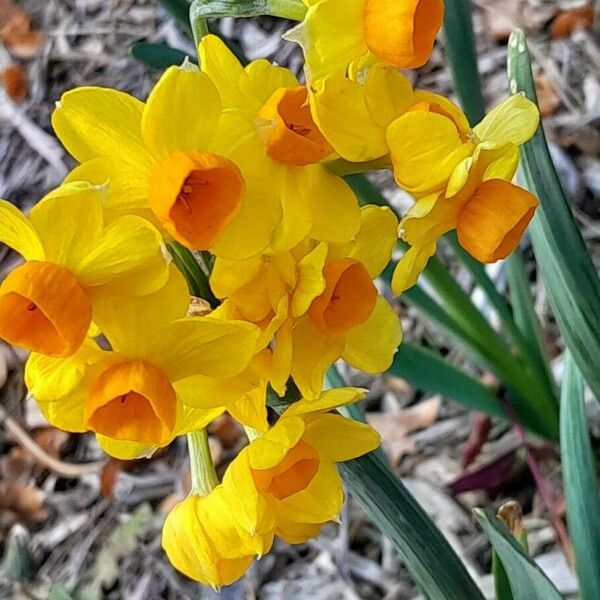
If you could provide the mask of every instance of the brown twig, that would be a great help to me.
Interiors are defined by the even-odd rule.
[[[6,429],[11,432],[21,446],[28,452],[40,463],[58,475],[65,478],[78,478],[90,473],[98,472],[105,465],[106,461],[100,461],[83,464],[66,463],[50,455],[34,441],[31,437],[6,411],[1,405],[0,408],[0,423],[3,423]]]

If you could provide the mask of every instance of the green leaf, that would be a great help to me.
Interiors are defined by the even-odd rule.
[[[481,509],[474,509],[474,513],[484,531],[501,560],[508,574],[512,593],[514,600],[562,600],[561,595],[547,577],[531,558],[527,555],[520,545],[502,523],[497,519],[489,515]]]
[[[186,0],[156,0],[178,23],[184,31],[191,34],[192,32],[190,25],[189,14],[190,16],[190,3]]]
[[[481,85],[478,70],[471,12],[471,3],[467,0],[450,0],[446,2],[444,23],[445,43],[445,49],[451,66],[455,86],[463,108],[471,124],[474,125],[481,121],[485,113],[485,105],[481,90]]]
[[[438,529],[401,482],[373,452],[362,457],[339,465],[344,480],[350,492],[360,503],[366,513],[392,542],[417,584],[429,600],[482,600],[483,596],[467,572],[462,563]]]
[[[157,44],[145,42],[141,42],[137,42],[131,45],[129,50],[132,57],[152,68],[163,70],[171,66],[180,66],[187,59],[197,65],[197,59],[180,50],[171,47],[164,43]]]
[[[521,148],[523,175],[528,188],[537,195],[541,204],[530,227],[532,242],[537,261],[559,328],[580,370],[596,396],[600,398],[600,370],[597,365],[600,354],[600,280],[575,220],[553,164],[543,130],[541,125],[533,139]],[[509,70],[510,86],[513,93],[524,93],[533,101],[537,101],[529,54],[525,36],[522,31],[517,30],[512,34],[509,44]]]
[[[209,303],[212,308],[216,308],[220,304],[219,300],[215,297],[211,289],[208,276],[190,250],[174,240],[167,245],[175,264],[182,273],[188,282],[188,286],[192,295],[205,300]]]
[[[438,393],[464,404],[471,409],[485,412],[493,416],[505,418],[504,410],[493,392],[476,379],[452,365],[435,352],[410,343],[404,342],[396,353],[393,364],[388,373],[405,380],[418,389],[433,393]]]
[[[583,600],[597,600],[600,596],[600,507],[599,483],[596,473],[596,467],[588,432],[585,409],[583,380],[571,355],[567,352],[561,399],[561,452],[563,472],[563,482],[566,498],[567,520],[575,554],[575,563],[580,585],[581,596]]]
[[[192,22],[208,18],[227,17],[251,17],[267,15],[298,21],[303,19],[307,9],[302,0],[194,0],[190,13]]]

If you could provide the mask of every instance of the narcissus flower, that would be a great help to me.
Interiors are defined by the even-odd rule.
[[[170,443],[175,436],[204,427],[225,410],[224,406],[215,408],[208,397],[208,407],[203,407],[202,394],[188,381],[195,376],[222,379],[233,378],[246,368],[254,353],[258,332],[256,327],[247,323],[222,321],[207,317],[185,318],[189,298],[186,283],[173,266],[170,280],[162,290],[154,294],[133,300],[115,297],[106,298],[98,305],[94,318],[112,350],[104,350],[93,340],[87,341],[75,355],[67,359],[50,358],[39,354],[32,354],[26,365],[26,383],[49,422],[60,429],[77,432],[90,430],[96,433],[100,443],[109,454],[124,458],[139,456]]]
[[[346,242],[352,239],[361,225],[357,200],[349,187],[344,181],[327,170],[322,162],[333,154],[333,150],[313,121],[309,107],[307,87],[301,85],[289,70],[258,60],[243,68],[237,59],[217,37],[210,35],[203,38],[199,47],[202,71],[208,75],[218,90],[228,118],[229,129],[220,132],[222,143],[236,148],[252,162],[256,171],[268,176],[268,187],[279,193],[278,220],[273,227],[271,245],[272,251],[279,252],[291,249],[307,236],[326,242]],[[256,206],[257,220],[262,209]]]
[[[357,368],[374,373],[388,369],[401,338],[401,329],[398,317],[386,301],[380,297],[373,283],[388,263],[397,237],[397,220],[389,209],[372,206],[362,208],[362,225],[354,242],[345,244],[328,244],[307,239],[290,252],[267,255],[244,261],[229,261],[217,259],[211,278],[211,285],[217,296],[226,299],[215,314],[224,318],[244,319],[259,326],[262,331],[257,350],[267,349],[257,359],[265,380],[269,380],[276,391],[283,395],[290,374],[305,397],[314,398],[321,393],[325,371],[340,356]]]
[[[230,507],[223,497],[222,486],[217,486],[211,493],[205,496],[191,495],[175,506],[167,516],[162,530],[162,545],[173,566],[192,579],[215,588],[233,583],[245,573],[256,554],[256,545],[252,536],[239,525],[232,515]]]
[[[395,67],[416,68],[423,66],[430,57],[436,37],[443,22],[444,10],[444,0],[403,0],[398,2],[386,0],[346,0],[342,6],[338,0],[304,0],[308,10],[303,22],[287,34],[286,38],[297,42],[303,47],[310,81],[319,79],[330,74],[346,74],[347,68],[353,69],[352,63],[364,64],[378,61]]]
[[[27,217],[6,201],[0,201],[0,240],[20,253],[27,262],[10,273],[0,287],[0,337],[11,343],[48,356],[66,357],[75,353],[82,344],[90,326],[97,303],[108,294],[141,295],[153,292],[165,285],[169,271],[160,234],[152,224],[137,216],[123,216],[107,224],[103,211],[103,191],[91,184],[78,182],[63,185],[39,202]]]
[[[52,117],[52,124],[59,138],[71,154],[82,163],[69,178],[80,178],[96,183],[108,183],[107,210],[113,215],[136,213],[153,219],[171,237],[188,247],[234,257],[256,255],[268,245],[273,227],[280,216],[276,193],[268,182],[269,173],[255,168],[247,146],[239,147],[242,136],[228,116],[223,114],[219,93],[209,78],[189,62],[180,67],[170,67],[153,89],[146,103],[113,89],[83,87],[64,93]]]
[[[371,427],[329,412],[335,408],[355,402],[364,396],[364,391],[351,388],[329,390],[313,401],[303,400],[288,408],[274,426],[243,449],[230,465],[225,473],[222,486],[222,495],[238,525],[255,538],[255,543],[263,546],[260,555],[270,549],[274,534],[291,543],[301,543],[316,535],[323,524],[338,517],[343,503],[343,486],[335,464],[358,457],[376,448],[380,442],[379,436]]]
[[[539,203],[535,196],[510,182],[514,175],[518,162],[518,147],[532,136],[538,124],[538,113],[534,105],[522,96],[513,96],[490,113],[474,130],[477,141],[473,154],[459,163],[452,172],[442,192],[434,192],[420,198],[407,214],[400,225],[400,236],[412,246],[397,265],[392,282],[393,293],[399,294],[414,285],[420,273],[436,250],[437,240],[448,231],[456,229],[460,245],[480,262],[491,263],[507,257],[517,246]],[[425,143],[421,149],[416,143],[413,148],[419,155],[421,164],[425,164],[428,154]],[[398,144],[403,146],[406,151],[410,145],[397,136]]]

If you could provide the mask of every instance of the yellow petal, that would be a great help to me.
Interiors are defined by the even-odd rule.
[[[281,396],[285,395],[286,387],[290,374],[291,364],[293,353],[292,320],[287,320],[279,329],[275,336],[272,360],[272,369],[270,383],[277,394]]]
[[[36,260],[40,261],[45,259],[45,253],[38,235],[34,228],[24,215],[12,204],[4,200],[0,200],[0,241],[16,251],[20,254],[27,260]]]
[[[284,417],[298,416],[331,411],[331,410],[354,403],[363,399],[366,395],[366,391],[359,388],[335,388],[323,392],[317,399],[311,400],[301,400],[292,404],[284,413]]]
[[[182,435],[205,428],[224,413],[224,407],[217,407],[208,409],[198,408],[194,408],[187,404],[191,397],[186,394],[191,391],[188,386],[184,391],[177,381],[174,385],[179,400],[181,404],[173,437]]]
[[[390,261],[393,249],[397,239],[398,220],[390,208],[370,205],[362,208],[361,213],[362,223],[354,245],[349,256],[358,260],[364,265],[367,271],[372,278],[378,277]]]
[[[250,283],[259,275],[264,263],[260,258],[253,258],[236,261],[222,258],[216,258],[210,280],[211,288],[218,298],[226,298],[232,295]]]
[[[102,360],[104,354],[95,343],[90,341],[83,346],[74,356],[64,359],[53,358],[33,353],[28,359],[25,369],[25,382],[30,392],[37,402],[43,414],[52,425],[63,430],[77,432],[85,431],[84,418],[84,406],[89,385],[89,369],[91,365]]]
[[[144,443],[116,440],[100,434],[96,434],[96,439],[99,445],[105,453],[112,457],[122,460],[131,460],[150,457],[158,448]]]
[[[365,80],[365,101],[372,119],[383,129],[387,128],[392,122],[403,114],[415,102],[412,85],[409,79],[402,73],[398,69],[381,64],[376,64],[369,71]]]
[[[378,373],[386,371],[391,365],[395,354],[402,339],[402,329],[399,317],[384,298],[378,297],[375,309],[368,320],[363,324],[350,330],[346,336],[346,343],[343,354],[343,358],[354,367],[368,373]]]
[[[141,134],[141,124],[143,103],[131,96],[116,90],[94,87],[81,87],[63,94],[52,116],[52,125],[59,139],[76,160],[83,162],[96,157],[116,158],[128,164],[135,171],[148,173],[153,162],[145,147]]]
[[[149,353],[149,357],[157,364],[162,365],[172,382],[194,375],[203,375],[211,377],[225,378],[232,377],[242,372],[248,365],[254,354],[260,330],[252,324],[241,321],[228,322],[207,317],[198,317],[173,322],[156,333],[156,337],[160,340]]]
[[[343,503],[344,495],[342,482],[336,467],[332,462],[322,460],[319,465],[319,469],[310,483],[305,489],[282,500],[278,504],[278,510],[288,518],[297,522],[312,523],[323,523],[338,517]]]
[[[381,440],[379,434],[370,426],[338,415],[330,414],[323,414],[311,419],[307,424],[303,439],[317,450],[322,460],[333,462],[341,462],[353,459],[363,455],[373,450],[379,446]]]
[[[243,85],[247,75],[239,61],[222,40],[214,35],[207,35],[202,38],[199,45],[199,55],[202,72],[208,75],[216,87],[220,95],[223,108],[232,108],[241,107],[249,112],[257,114],[261,104],[260,99],[254,97],[250,90],[246,89],[248,84]]]
[[[305,427],[305,423],[301,418],[295,417],[286,418],[281,419],[271,428],[260,437],[254,440],[248,448],[248,455],[250,467],[256,470],[265,470],[270,469],[278,465],[284,458],[289,451],[299,442],[303,435]]]
[[[250,565],[253,560],[250,537],[239,530],[228,506],[223,500],[219,486],[208,496],[190,496],[175,506],[165,520],[162,535],[162,546],[174,567],[192,579],[215,588],[230,584],[241,577]]]
[[[207,75],[201,72],[193,64],[182,67],[169,67],[153,89],[146,103],[141,123],[141,132],[146,146],[158,162],[174,152],[204,151],[214,134],[221,111],[221,103],[218,91]]]
[[[341,157],[349,161],[358,162],[373,160],[388,154],[388,149],[384,126],[377,122],[377,117],[370,112],[366,102],[366,91],[359,83],[346,78],[344,74],[327,77],[315,85],[315,90],[310,98],[313,117],[323,135]]]
[[[169,277],[169,268],[159,231],[147,221],[134,215],[120,217],[112,222],[103,232],[95,247],[79,265],[79,279],[83,285],[94,286],[109,284],[118,292],[134,295],[143,295],[157,291],[165,285]]]
[[[344,10],[340,10],[339,3],[334,0],[324,0],[310,6],[303,22],[285,35],[286,39],[296,42],[302,46],[306,61],[307,76],[309,80],[319,79],[326,75],[333,73],[344,74],[349,63],[362,57],[368,51],[363,35],[363,17],[365,0],[347,0],[344,4]],[[333,30],[336,34],[332,35]]]
[[[262,105],[269,99],[273,92],[281,88],[292,88],[299,85],[298,80],[289,69],[272,64],[266,60],[253,60],[245,69],[247,76],[244,87],[248,94],[259,101]]]
[[[249,462],[248,447],[241,451],[228,467],[223,477],[223,497],[240,526],[253,535],[264,545],[259,554],[264,554],[270,547],[273,537],[275,526],[275,514],[262,495],[258,492],[251,473]]]
[[[280,193],[282,216],[280,221],[273,234],[272,248],[275,253],[288,251],[299,243],[303,239],[308,236],[312,226],[312,216],[311,212],[313,200],[312,192],[315,191],[304,176],[312,174],[310,169],[293,167],[284,171]],[[306,188],[310,185],[311,192]]]
[[[455,167],[472,152],[473,143],[463,143],[454,122],[447,117],[433,112],[418,110],[411,110],[392,123],[387,131],[387,139],[391,154],[395,178],[399,186],[410,193],[421,195],[443,188]]]
[[[95,321],[110,342],[115,351],[131,357],[146,357],[152,352],[159,353],[163,338],[158,335],[158,331],[174,320],[183,318],[187,313],[189,305],[189,293],[186,281],[175,266],[171,266],[169,280],[163,288],[155,293],[140,297],[127,296],[104,293],[102,289],[91,291]]]
[[[300,544],[304,543],[310,539],[317,538],[320,530],[323,525],[322,523],[314,524],[299,523],[287,518],[286,515],[278,514],[277,523],[277,528],[276,533],[279,538],[290,544]]]
[[[101,192],[94,186],[84,182],[73,182],[61,186],[46,196],[30,212],[30,221],[38,234],[45,251],[46,260],[65,267],[78,276],[80,266],[88,254],[93,251],[100,237],[103,223]]]
[[[330,242],[345,242],[354,238],[360,227],[361,217],[357,199],[353,192],[343,179],[329,172],[321,165],[311,166],[308,174],[305,169],[301,176],[301,184],[302,190],[308,197],[306,201],[310,200],[310,208],[312,221],[311,236],[319,240]]]
[[[323,270],[327,259],[328,249],[327,244],[321,243],[298,263],[298,279],[292,300],[291,307],[292,314],[295,318],[301,316],[307,312],[313,300],[324,292],[326,285]]]
[[[63,183],[70,183],[80,181],[88,182],[100,188],[103,195],[103,203],[106,219],[111,220],[117,217],[130,214],[136,214],[154,222],[154,215],[148,207],[148,177],[144,174],[131,169],[126,164],[114,159],[103,157],[99,157],[85,162],[73,169]]]
[[[426,266],[430,258],[435,254],[437,246],[436,241],[422,246],[412,246],[406,251],[396,266],[393,274],[392,283],[392,290],[396,297],[411,288],[417,283],[418,279]]]
[[[481,141],[490,142],[499,146],[506,144],[520,145],[532,138],[539,124],[539,112],[535,104],[520,93],[512,96],[497,106],[474,128],[474,132]]]
[[[342,355],[344,344],[344,337],[331,336],[327,338],[319,331],[309,318],[304,317],[296,326],[293,333],[293,355],[291,373],[296,384],[305,398],[315,398],[319,396],[323,388],[323,382],[325,371]]]

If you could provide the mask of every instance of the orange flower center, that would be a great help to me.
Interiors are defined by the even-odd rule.
[[[11,272],[0,286],[0,337],[12,344],[50,356],[66,357],[75,353],[84,340],[92,319],[92,309],[88,296],[73,274],[63,268],[48,262],[29,261]]]
[[[378,294],[377,290],[363,264],[356,260],[350,258],[328,263],[323,271],[326,282],[326,290],[312,302],[308,314],[317,327],[324,333],[343,333],[367,321],[374,310]]]
[[[91,430],[117,440],[146,443],[162,447],[171,441],[177,418],[177,399],[175,391],[167,377],[160,368],[140,360],[132,360],[112,365],[97,376],[90,388],[86,401],[84,415],[86,425]]]
[[[268,154],[275,160],[284,164],[299,166],[304,166],[317,163],[323,160],[333,153],[333,149],[321,133],[312,119],[306,86],[299,86],[292,88],[281,88],[274,92],[262,108],[258,116],[260,120],[266,122],[265,131],[265,142]]]
[[[457,233],[460,244],[475,258],[481,262],[490,263],[506,258],[517,246],[524,232],[532,218],[539,203],[531,193],[508,182],[501,180],[491,179],[481,184],[459,213],[457,223]]]
[[[402,68],[417,68],[423,66],[430,57],[435,39],[443,21],[444,9],[443,0],[365,0],[364,33],[367,47],[382,62]]]
[[[178,241],[188,247],[199,250],[209,250],[216,242],[223,231],[239,211],[245,187],[243,176],[235,163],[221,156],[197,152],[184,152],[171,154],[156,168],[151,177],[149,195],[149,206],[168,232]]]
[[[257,489],[264,493],[269,493],[281,500],[307,488],[319,469],[319,456],[312,446],[301,440],[298,444],[291,449],[277,466],[264,470],[251,470]]]

